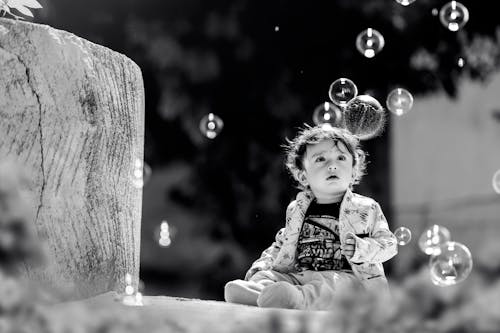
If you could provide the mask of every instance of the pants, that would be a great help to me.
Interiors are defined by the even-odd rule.
[[[258,272],[251,277],[249,281],[241,280],[236,280],[228,282],[225,287],[225,298],[227,302],[251,305],[257,305],[257,300],[263,289],[276,282],[282,281],[287,282],[296,287],[302,295],[301,300],[300,309],[320,310],[326,310],[330,306],[334,299],[336,292],[350,288],[362,288],[361,284],[355,276],[350,272],[336,271],[308,271],[288,273],[282,273],[272,270],[265,270]]]

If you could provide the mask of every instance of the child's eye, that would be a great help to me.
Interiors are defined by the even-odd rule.
[[[320,156],[316,158],[315,161],[316,162],[322,162],[326,159],[322,156]]]
[[[338,159],[342,161],[345,161],[346,160],[346,156],[344,155],[339,155]]]

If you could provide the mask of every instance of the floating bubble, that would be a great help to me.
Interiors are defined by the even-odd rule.
[[[459,67],[461,68],[464,67],[465,63],[465,60],[461,57],[459,57],[457,61],[458,68]]]
[[[134,187],[138,188],[142,188],[149,180],[151,176],[152,172],[152,171],[149,165],[141,160],[142,159],[137,158],[134,162],[134,164],[132,172],[132,183]]]
[[[125,279],[125,284],[127,285],[131,285],[132,281],[132,277],[131,274],[127,273],[126,272]]]
[[[275,26],[274,29],[275,32],[278,32],[279,30],[279,26]]]
[[[338,106],[345,107],[348,102],[358,94],[358,90],[356,85],[350,79],[344,78],[339,78],[330,85],[328,94],[331,101]]]
[[[469,11],[464,5],[459,2],[455,1],[451,1],[442,7],[439,12],[439,17],[441,22],[445,27],[451,31],[457,31],[461,28],[468,22],[469,18]]]
[[[500,194],[500,169],[494,173],[492,180],[492,184],[494,191],[498,194]]]
[[[165,221],[162,221],[159,227],[155,228],[154,237],[160,247],[167,247],[171,245],[172,239],[176,232],[175,228],[169,226],[168,222],[164,220]]]
[[[133,305],[138,306],[143,306],[143,296],[141,292],[137,292],[135,295],[135,304]]]
[[[398,245],[403,246],[409,243],[411,239],[411,230],[405,227],[398,227],[394,232],[394,234],[398,242]]]
[[[344,123],[346,128],[360,139],[364,140],[372,138],[378,135],[383,129],[385,121],[385,111],[379,102],[371,96],[367,95],[360,95],[355,97],[347,103],[344,112]]]
[[[223,128],[224,125],[222,119],[216,115],[212,113],[209,113],[202,118],[199,126],[201,133],[205,136],[210,139],[214,139],[220,133]]]
[[[408,112],[412,108],[413,104],[413,97],[411,93],[407,90],[402,88],[396,88],[389,93],[387,97],[386,104],[388,109],[393,113],[398,116],[400,116]]]
[[[464,245],[460,243],[448,241],[437,248],[433,255],[431,255],[429,264],[431,280],[435,285],[442,287],[450,286],[458,283],[466,279],[472,270],[473,262],[470,250]]]
[[[138,291],[136,293],[135,289],[132,284],[132,278],[131,274],[127,273],[125,276],[125,293],[121,295],[121,300],[124,305],[131,306],[141,306],[143,305],[142,300],[142,293]]]
[[[313,122],[317,125],[322,125],[320,124],[329,125],[335,127],[341,127],[342,125],[343,117],[342,110],[337,106],[333,104],[328,102],[324,102],[315,108],[313,115]]]
[[[374,29],[369,28],[359,33],[356,39],[356,47],[359,52],[364,56],[368,58],[372,58],[382,50],[385,44],[385,40],[381,33]]]
[[[431,13],[433,16],[437,16],[439,14],[439,10],[437,8],[433,8],[431,12]]]
[[[438,225],[432,225],[423,232],[419,239],[418,243],[419,247],[425,254],[429,255],[433,254],[437,250],[438,250],[440,246],[447,242],[451,240],[451,235],[448,229],[442,226]]]
[[[417,0],[397,0],[395,1],[403,6],[407,6],[411,4]]]

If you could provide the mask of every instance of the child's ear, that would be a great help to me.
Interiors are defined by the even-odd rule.
[[[302,186],[307,187],[308,185],[307,176],[306,178],[305,172],[304,170],[300,170],[299,172],[298,170],[297,177],[298,181],[300,182]]]

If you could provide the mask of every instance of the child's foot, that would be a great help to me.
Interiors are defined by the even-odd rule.
[[[251,281],[237,280],[228,282],[225,286],[224,291],[224,297],[226,302],[242,304],[251,305],[257,305],[257,298],[264,287],[258,283]]]
[[[274,308],[278,308],[299,309],[303,307],[304,301],[304,297],[301,291],[295,286],[287,282],[281,281],[272,284],[264,288],[261,293],[257,299],[257,305],[260,307]]]

